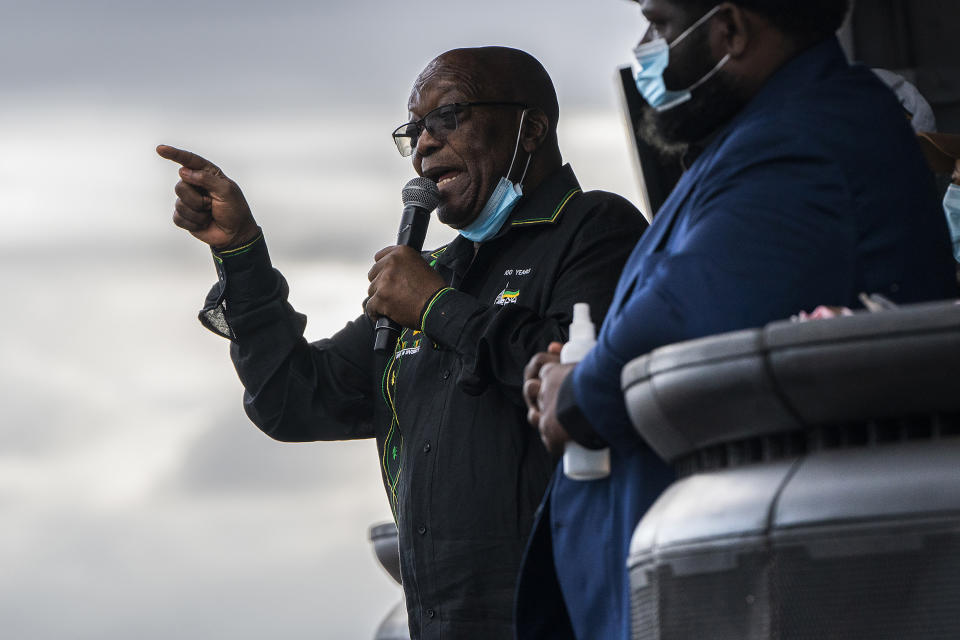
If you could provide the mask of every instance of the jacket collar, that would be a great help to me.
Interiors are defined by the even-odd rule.
[[[546,224],[555,224],[570,200],[577,194],[581,192],[581,187],[570,165],[566,163],[542,181],[532,193],[525,194],[501,231],[498,236],[512,228]]]
[[[755,112],[768,110],[797,94],[808,94],[811,86],[824,78],[850,66],[837,38],[831,36],[809,47],[788,61],[773,74],[743,109],[725,129],[729,131],[743,120],[751,117]]]

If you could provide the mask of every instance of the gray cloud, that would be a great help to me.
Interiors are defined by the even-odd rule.
[[[400,112],[413,78],[429,59],[450,47],[503,44],[527,49],[542,59],[561,90],[561,100],[572,103],[610,103],[612,67],[628,60],[628,51],[639,35],[637,7],[623,0],[605,0],[601,3],[493,0],[483,4],[417,0],[400,4],[383,0],[313,3],[290,0],[274,2],[172,2],[90,0],[83,2],[60,0],[31,3],[2,2],[4,19],[0,29],[0,75],[5,81],[0,93],[48,92],[54,96],[66,91],[121,100],[144,99],[167,105],[229,104],[239,100],[261,104],[314,101],[317,106],[396,103]]]
[[[356,472],[356,444],[347,453],[342,443],[280,443],[269,438],[237,411],[220,417],[213,425],[200,434],[183,455],[181,466],[176,470],[173,485],[175,490],[195,495],[209,493],[262,493],[328,490],[338,493]],[[367,441],[367,455],[375,460],[376,450],[373,441]]]
[[[150,505],[101,510],[60,508],[56,513],[18,508],[19,520],[10,521],[10,510],[0,517],[0,561],[5,569],[0,577],[0,611],[5,637],[37,640],[127,638],[166,640],[173,638],[231,638],[242,640],[281,637],[292,640],[324,638],[371,638],[377,621],[399,597],[398,588],[382,575],[365,535],[366,526],[343,521],[344,511],[325,505],[325,512],[304,502],[297,511],[279,501],[245,501],[232,507],[219,503],[192,504],[154,500]]]

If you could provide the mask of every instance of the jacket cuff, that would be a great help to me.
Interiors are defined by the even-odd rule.
[[[589,420],[580,409],[576,402],[575,388],[573,383],[574,377],[571,372],[564,380],[558,392],[556,407],[557,417],[571,439],[587,449],[603,449],[609,446],[594,430]]]
[[[438,299],[445,294],[454,290],[450,287],[441,287],[432,295],[430,297],[424,305],[421,311],[418,326],[421,331],[425,331],[424,326],[425,319],[433,308]]]
[[[483,310],[475,298],[469,295],[445,286],[432,296],[425,306],[421,315],[420,329],[435,342],[443,347],[457,351],[465,327],[472,317]]]
[[[227,306],[234,317],[255,305],[256,301],[267,299],[275,294],[278,282],[278,276],[272,267],[266,246],[262,234],[251,242],[243,246],[222,251],[211,249],[218,278],[218,282],[212,287],[198,316],[201,324],[215,333],[231,340],[236,340],[237,336],[227,316]]]
[[[223,251],[211,250],[224,297],[230,309],[231,316],[242,313],[254,303],[270,297],[275,293],[277,277],[272,265],[264,238],[262,234],[251,242],[243,246]]]
[[[237,256],[247,252],[255,245],[262,242],[263,238],[262,230],[259,230],[258,235],[251,241],[243,245],[236,247],[230,247],[222,249],[218,249],[210,247],[216,261],[220,261],[223,259]]]

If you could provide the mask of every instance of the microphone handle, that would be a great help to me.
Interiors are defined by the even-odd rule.
[[[398,232],[397,245],[408,246],[418,251],[422,249],[430,217],[430,212],[410,202],[404,207]],[[381,315],[376,322],[374,350],[377,353],[389,353],[393,351],[401,330],[399,325],[387,317]]]

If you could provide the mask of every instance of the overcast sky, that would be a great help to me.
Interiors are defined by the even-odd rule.
[[[35,0],[27,2],[2,1],[0,60],[5,94],[85,95],[129,102],[144,100],[167,107],[208,104],[231,107],[238,101],[269,105],[305,103],[316,107],[394,104],[401,115],[413,77],[434,55],[454,47],[496,44],[520,47],[539,57],[553,76],[565,105],[611,105],[609,75],[615,65],[629,61],[629,53],[638,38],[639,12],[635,4],[626,0],[579,2],[489,0],[482,3],[455,0],[446,2],[363,0],[344,2],[289,0],[263,2],[220,0]]]
[[[246,420],[225,342],[200,328],[194,316],[214,276],[206,249],[170,223],[176,168],[152,153],[156,143],[178,144],[208,156],[240,183],[267,235],[274,260],[290,281],[293,304],[309,315],[308,338],[329,335],[360,310],[371,255],[395,238],[400,189],[413,172],[389,141],[389,132],[405,118],[407,92],[418,71],[436,54],[457,46],[500,44],[524,48],[538,57],[553,75],[561,101],[561,148],[586,187],[617,191],[636,201],[636,189],[618,104],[613,71],[626,62],[641,30],[637,6],[626,0],[567,2],[273,2],[148,0],[0,2],[0,296],[0,407],[0,619],[5,637],[35,640],[158,638],[368,638],[400,593],[376,564],[366,536],[367,526],[390,518],[372,442],[289,445],[271,442]],[[450,234],[434,224],[427,243],[440,244]]]

